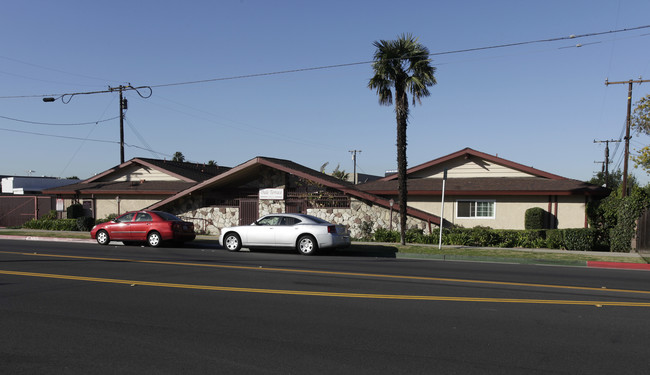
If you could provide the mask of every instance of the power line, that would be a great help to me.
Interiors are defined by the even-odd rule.
[[[96,139],[85,138],[59,135],[42,133],[17,130],[14,129],[0,128],[0,131],[5,131],[24,134],[43,136],[47,137],[60,138],[66,139],[87,141],[103,143],[119,144],[119,141],[115,141]],[[125,146],[139,149],[155,153],[156,154],[170,157],[174,155],[167,154],[153,150],[148,148],[130,144],[124,143]]]
[[[520,46],[544,43],[585,38],[610,34],[621,33],[650,28],[650,24],[636,27],[574,35],[518,42],[479,47],[447,51],[429,53],[428,57],[465,53]],[[331,69],[360,65],[372,64],[375,61],[362,61],[357,62],[320,66],[279,71],[215,78],[199,80],[160,84],[138,87],[141,88],[157,88],[215,82],[219,81],[234,80],[267,76],[280,75],[302,72]],[[27,95],[17,96],[0,96],[0,99],[32,98],[37,97],[54,97],[58,96],[63,99],[68,96],[93,94],[111,92],[109,91],[99,91],[70,94]],[[131,89],[139,89],[128,86]]]
[[[0,118],[4,119],[18,122],[38,125],[57,126],[78,126],[98,124],[104,122],[111,121],[119,118],[119,116],[107,119],[89,122],[77,123],[52,123],[38,122],[18,119],[4,116],[0,116]]]
[[[472,52],[533,44],[546,43],[565,40],[576,39],[637,30],[650,28],[650,24],[638,27],[599,32],[583,34],[528,41],[488,46],[431,53],[428,54],[429,57]],[[265,76],[285,74],[309,71],[329,69],[359,65],[371,64],[375,61],[365,61],[361,62],[331,65],[272,72],[244,75],[192,81],[173,83],[154,85],[150,86],[153,88],[165,87],[203,83]]]

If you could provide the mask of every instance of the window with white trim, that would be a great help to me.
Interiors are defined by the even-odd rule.
[[[495,200],[456,200],[456,218],[495,218]]]

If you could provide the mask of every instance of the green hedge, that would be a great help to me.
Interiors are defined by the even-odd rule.
[[[77,223],[77,219],[44,219],[36,220],[32,219],[23,225],[24,228],[33,229],[47,230],[58,231],[79,231]]]
[[[546,211],[543,209],[538,207],[534,207],[526,210],[525,215],[525,229],[545,229],[545,223]]]
[[[534,230],[495,230],[488,227],[477,227],[473,228],[461,228],[443,229],[442,243],[446,245],[513,248],[546,248],[587,251],[599,249],[597,245],[597,231],[589,228],[569,229]],[[409,229],[406,234],[407,243],[434,244],[439,244],[439,230],[427,235],[418,229]],[[380,228],[373,233],[373,240],[379,242],[400,242],[399,232]]]

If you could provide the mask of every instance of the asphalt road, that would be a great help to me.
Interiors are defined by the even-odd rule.
[[[391,374],[601,374],[646,374],[650,360],[650,273],[642,271],[459,262],[446,262],[353,256],[342,253],[311,257],[284,252],[231,252],[208,248],[149,248],[77,243],[0,240],[0,373],[5,374]]]

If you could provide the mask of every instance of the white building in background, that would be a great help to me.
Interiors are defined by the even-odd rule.
[[[39,194],[44,190],[67,185],[78,183],[80,179],[63,179],[52,177],[15,176],[3,176],[1,181],[2,191],[3,194],[12,194],[16,195],[33,194]]]

